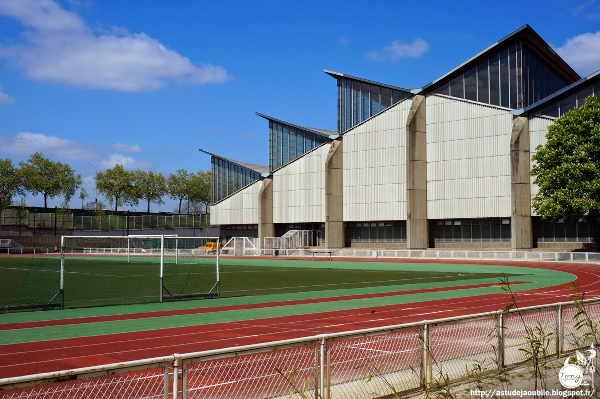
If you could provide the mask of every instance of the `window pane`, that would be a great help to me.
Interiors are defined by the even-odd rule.
[[[277,133],[278,140],[277,153],[277,158],[276,167],[278,168],[282,165],[282,161],[283,133],[283,129],[282,125],[278,124],[277,127],[278,132]]]
[[[407,94],[401,91],[396,90],[392,90],[392,96],[393,96],[392,100],[392,104],[395,104],[401,100],[404,100],[402,99],[406,98]]]
[[[290,127],[289,132],[289,158],[288,158],[290,161],[296,158],[296,138],[295,129]]]
[[[520,107],[517,100],[517,65],[516,60],[518,52],[516,44],[510,48],[509,57],[509,78],[510,82],[509,89],[510,90],[509,107],[514,109]]]
[[[469,100],[477,101],[477,87],[476,72],[476,68],[472,68],[464,73],[465,91],[465,98]]]
[[[381,110],[388,108],[391,104],[391,89],[382,87],[381,90]]]
[[[577,93],[577,107],[581,107],[584,103],[585,98],[592,95],[593,93],[593,88],[594,87],[590,86],[586,88],[581,90]]]
[[[449,87],[449,83],[447,82],[436,90],[436,93],[448,95],[450,94]]]
[[[490,59],[490,64],[489,68],[490,74],[490,104],[496,105],[500,105],[500,96],[499,89],[500,91],[499,82],[499,57],[500,56],[496,55]]]
[[[379,87],[377,86],[372,85],[370,86],[371,106],[371,112],[370,116],[372,116],[379,112],[379,106],[380,102],[379,97]]]
[[[462,75],[460,75],[450,81],[450,95],[454,97],[463,98],[464,98],[463,83],[463,79]]]
[[[346,121],[345,130],[351,129],[352,125],[352,94],[351,92],[352,86],[350,82],[347,82],[346,89]]]
[[[477,66],[478,95],[478,102],[489,103],[489,90],[488,85],[489,81],[488,76],[489,78],[488,69],[488,60],[482,63]]]
[[[367,120],[370,116],[370,106],[369,89],[369,85],[363,83],[361,86],[362,109],[362,120]]]
[[[282,165],[287,164],[289,159],[288,157],[289,153],[288,150],[289,132],[288,128],[285,126],[283,127],[282,144]]]
[[[360,83],[356,82],[353,82],[353,126],[357,125],[361,120],[360,119],[361,114],[360,109],[360,103],[361,105],[360,96]]]
[[[505,107],[509,107],[509,80],[508,57],[508,49],[505,50],[500,53],[500,84],[501,102],[501,106]]]
[[[345,96],[345,91],[346,85],[345,80],[340,79],[340,123],[339,128],[341,133],[342,132],[346,130],[346,125],[345,118],[346,112],[345,103],[346,105]]]
[[[296,139],[297,137],[296,150],[296,157],[298,157],[304,153],[305,152],[304,145],[304,132],[303,132],[299,130],[295,133],[297,134]]]
[[[560,101],[560,114],[562,115],[572,109],[575,108],[575,103],[576,99],[575,95],[572,95]]]
[[[549,105],[541,110],[541,114],[547,116],[556,117],[560,116],[558,114],[558,101],[554,103]]]

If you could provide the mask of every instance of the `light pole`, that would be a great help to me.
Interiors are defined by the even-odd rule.
[[[90,164],[91,162],[93,166],[94,164],[95,170],[95,208],[96,212],[98,210],[97,207],[97,167],[95,163],[93,161],[89,160]]]

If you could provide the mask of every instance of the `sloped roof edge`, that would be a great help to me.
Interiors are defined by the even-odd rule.
[[[338,132],[329,130],[312,128],[292,123],[275,118],[261,113],[256,111],[256,115],[268,120],[287,125],[300,129],[314,133],[324,137],[328,137],[332,135],[338,134]]]
[[[269,170],[268,166],[263,166],[246,163],[227,158],[200,148],[199,151],[212,156],[226,161],[232,163],[236,164],[243,167],[254,171],[262,174],[267,172],[268,174]]]
[[[324,72],[335,78],[344,78],[348,79],[355,80],[366,83],[380,86],[404,92],[411,93],[414,89],[387,84],[367,79],[358,77],[351,75],[338,72],[326,69],[323,69],[323,73]]]

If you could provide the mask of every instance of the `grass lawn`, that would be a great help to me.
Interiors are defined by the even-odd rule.
[[[451,282],[503,277],[503,273],[454,272],[448,271],[427,271],[415,264],[414,270],[381,270],[374,262],[363,268],[345,268],[338,262],[323,261],[307,264],[298,263],[291,267],[293,261],[251,259],[245,264],[222,262],[220,267],[221,297],[230,297],[281,294],[343,289],[353,289],[417,284],[431,282]],[[159,265],[155,263],[136,262],[128,263],[124,258],[67,257],[65,264],[65,303],[67,307],[96,306],[135,303],[158,302],[160,289]],[[58,291],[60,264],[59,257],[40,257],[0,257],[0,307],[8,304],[47,303]],[[214,258],[207,260],[208,264],[165,264],[164,277],[164,287],[172,294],[207,293],[216,282]]]

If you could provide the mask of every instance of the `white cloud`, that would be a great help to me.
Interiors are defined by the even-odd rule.
[[[11,104],[15,102],[14,98],[10,97],[10,96],[3,92],[3,88],[0,84],[0,105],[9,104]]]
[[[120,154],[112,154],[109,158],[99,161],[98,166],[104,169],[111,168],[118,164],[122,164],[124,169],[132,170],[139,169],[144,170],[148,170],[152,168],[152,166],[150,163],[143,161],[136,161],[133,157],[129,156],[125,156]]]
[[[402,58],[420,58],[425,52],[429,51],[429,45],[425,40],[418,38],[409,43],[405,43],[397,40],[392,42],[391,45],[385,47],[381,50],[377,51],[370,51],[366,53],[366,57],[374,61],[388,61],[386,60],[396,61]]]
[[[136,153],[144,152],[143,151],[143,150],[139,145],[135,144],[116,143],[112,145],[110,150],[113,152]]]
[[[593,33],[585,33],[568,39],[563,46],[556,48],[557,53],[581,75],[586,76],[600,69],[600,31]]]
[[[86,160],[96,157],[98,152],[96,146],[87,144],[79,143],[69,140],[37,133],[22,132],[13,137],[0,136],[0,148],[3,153],[14,155],[29,155],[35,152],[41,152],[48,156],[52,156],[61,161],[67,160],[71,161],[82,160]]]
[[[36,80],[61,82],[70,85],[87,88],[113,89],[124,91],[141,91],[158,89],[170,83],[200,84],[224,82],[232,78],[223,67],[202,63],[193,63],[189,59],[166,47],[157,40],[143,33],[129,34],[116,28],[112,28],[112,33],[96,35],[77,14],[63,9],[52,0],[5,0],[0,3],[0,14],[18,20],[29,29],[24,36],[25,43],[0,47],[0,56],[8,59],[24,69],[28,77]]]

